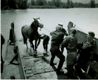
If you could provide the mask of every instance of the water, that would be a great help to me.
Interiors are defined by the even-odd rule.
[[[19,10],[11,10],[1,11],[1,31],[5,38],[8,39],[9,35],[10,23],[13,22],[15,23],[15,30],[18,36],[18,40],[19,39],[22,37],[21,34],[21,27],[26,24],[29,25],[30,25],[33,20],[33,17],[40,17],[40,22],[43,23],[45,28],[40,31],[41,33],[45,33],[48,34],[52,31],[54,30],[58,23],[62,23],[63,24],[65,29],[67,29],[67,25],[69,21],[75,22],[73,23],[76,24],[76,28],[81,30],[85,32],[92,31],[94,31],[96,35],[97,38],[98,36],[98,27],[97,29],[98,23],[98,8],[90,9],[92,8],[83,8],[85,9],[79,8],[75,8],[73,9],[35,9]]]
[[[69,21],[72,21],[76,26],[76,28],[87,33],[89,31],[94,31],[96,35],[97,39],[98,37],[98,8],[75,8],[71,9],[35,9],[19,10],[11,10],[1,11],[1,31],[7,41],[9,37],[9,31],[11,22],[14,22],[15,24],[15,30],[17,37],[18,40],[22,39],[21,31],[21,27],[24,25],[30,25],[32,22],[34,17],[40,17],[40,22],[44,24],[44,28],[40,31],[40,33],[44,33],[49,35],[50,32],[54,30],[58,23],[62,23],[63,24],[65,29],[67,29],[67,25]]]

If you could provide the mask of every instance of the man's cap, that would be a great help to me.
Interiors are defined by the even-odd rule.
[[[63,26],[63,24],[58,24],[59,26]]]
[[[95,37],[95,33],[93,32],[89,32],[87,33],[93,37]]]
[[[37,18],[32,18],[35,20],[39,20],[41,18],[39,17]]]
[[[58,25],[56,28],[57,31],[61,29],[60,25],[59,27]]]

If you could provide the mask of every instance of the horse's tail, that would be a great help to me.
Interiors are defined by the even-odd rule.
[[[27,43],[27,39],[23,30],[25,27],[24,25],[21,29],[22,37],[23,35],[23,41],[25,45]]]

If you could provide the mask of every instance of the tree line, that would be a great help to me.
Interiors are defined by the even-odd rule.
[[[9,9],[26,9],[27,7],[27,0],[1,0],[1,9],[6,9],[4,10]]]
[[[29,3],[28,0],[1,0],[1,9],[19,9],[34,8],[73,8],[80,7],[93,8],[98,7],[98,4],[95,4],[95,0],[90,0],[90,2],[85,4],[81,3],[77,2],[79,3],[75,2],[71,1],[73,0],[67,0],[67,2],[63,2],[60,0],[53,0],[49,1],[45,0],[31,0]]]

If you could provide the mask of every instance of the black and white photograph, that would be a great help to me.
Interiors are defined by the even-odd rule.
[[[98,80],[98,0],[0,0],[1,15],[0,22],[1,27],[0,32],[1,37],[0,41],[1,45],[0,52],[1,50],[0,72],[1,70],[0,78],[3,79],[9,79],[13,80],[18,79],[36,80],[41,79],[46,80],[58,80],[65,79],[63,80],[74,79],[78,80],[85,79],[90,79],[94,80],[94,79]]]

